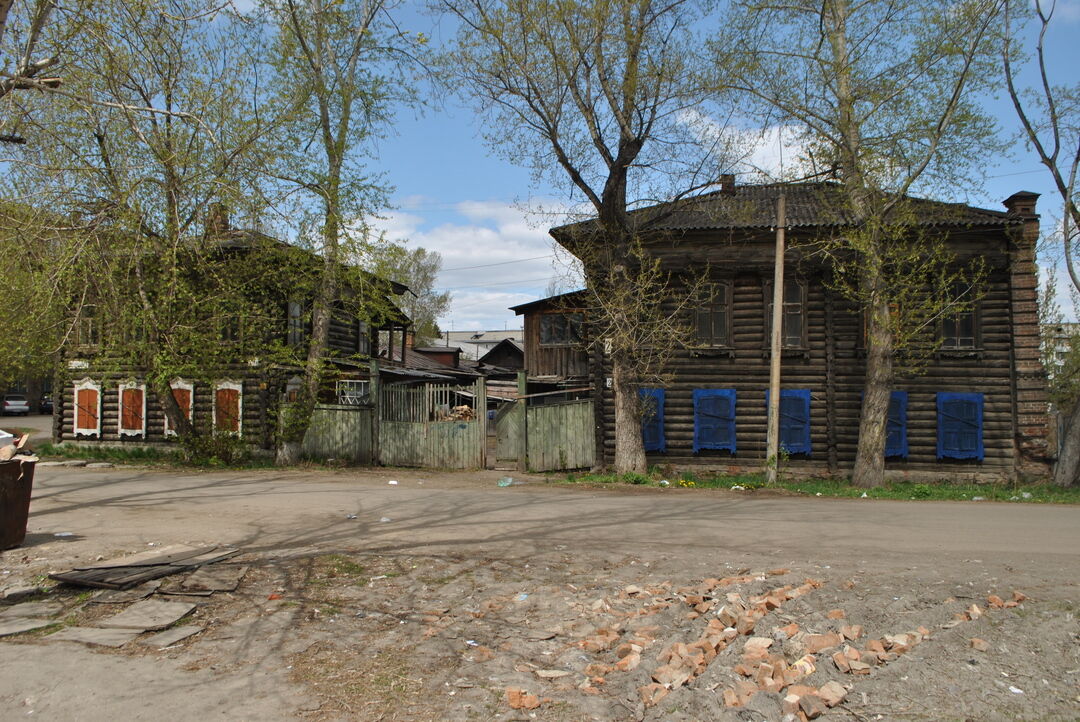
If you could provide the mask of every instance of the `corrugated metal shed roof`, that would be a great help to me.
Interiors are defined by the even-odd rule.
[[[842,184],[834,182],[811,183],[750,185],[735,186],[733,192],[720,190],[632,211],[631,216],[642,231],[672,231],[758,229],[770,228],[776,225],[776,201],[782,192],[786,197],[786,228],[839,227],[854,225],[857,218],[846,205]],[[989,210],[956,203],[948,203],[908,196],[904,205],[913,215],[913,223],[922,226],[966,227],[1000,227],[1022,223],[1021,217],[1002,211]],[[589,231],[596,222],[591,220],[555,228],[550,231],[556,237]]]

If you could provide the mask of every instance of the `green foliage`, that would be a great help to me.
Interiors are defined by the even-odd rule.
[[[398,305],[412,323],[412,329],[418,344],[431,343],[439,339],[440,333],[437,321],[449,308],[452,295],[448,292],[437,292],[436,287],[443,260],[438,253],[420,248],[409,248],[397,243],[386,243],[370,248],[366,266],[371,272],[381,277],[408,286],[411,293],[405,293],[400,297]]]
[[[47,442],[37,446],[35,450],[42,457],[58,457],[74,459],[92,459],[106,461],[146,463],[166,463],[178,461],[177,452],[162,450],[152,447],[108,447],[96,445],[78,446],[62,443],[57,445]]]
[[[238,436],[230,434],[192,434],[187,436],[181,435],[180,443],[183,450],[181,458],[188,463],[213,467],[225,467],[246,466],[252,462],[251,447]]]

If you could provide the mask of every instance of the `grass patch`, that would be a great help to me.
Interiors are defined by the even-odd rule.
[[[346,556],[341,554],[331,554],[320,557],[319,570],[320,576],[324,578],[347,578],[360,577],[365,575],[366,571],[365,567]]]
[[[79,446],[46,442],[36,446],[37,455],[45,458],[84,459],[88,460],[186,467],[235,469],[264,468],[274,467],[274,460],[268,457],[252,456],[233,460],[225,459],[218,455],[194,457],[179,450],[167,450],[154,447],[133,447]]]
[[[666,488],[730,489],[738,486],[747,492],[765,488],[780,489],[808,496],[913,500],[987,501],[1037,503],[1067,503],[1080,504],[1080,487],[1060,487],[1048,484],[1025,485],[1011,484],[982,484],[942,482],[938,483],[922,483],[895,481],[873,489],[860,488],[843,479],[819,478],[781,481],[773,485],[767,485],[764,474],[706,475],[691,471],[679,472],[653,467],[648,475],[636,474],[619,475],[582,473],[565,475],[565,483],[650,485]]]
[[[109,461],[132,461],[145,463],[172,462],[178,459],[175,452],[165,451],[150,447],[85,447],[47,442],[37,446],[38,456],[47,457],[57,457],[73,459],[87,459]]]

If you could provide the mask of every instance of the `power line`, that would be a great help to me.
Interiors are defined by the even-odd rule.
[[[447,272],[477,269],[512,264],[555,257],[555,254],[549,254],[541,256],[502,262],[463,267],[459,267],[446,269],[441,269],[441,272]]]
[[[477,288],[486,288],[496,286],[502,286],[524,284],[534,282],[551,280],[549,275],[548,277],[501,282],[469,285],[454,287],[440,288],[439,291],[446,291],[466,289]]]

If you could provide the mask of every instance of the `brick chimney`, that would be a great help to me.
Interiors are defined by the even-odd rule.
[[[1040,350],[1041,339],[1038,314],[1038,286],[1035,251],[1040,231],[1039,215],[1036,210],[1038,193],[1020,190],[1002,202],[1009,214],[1021,218],[1024,223],[1011,231],[1012,241],[1009,251],[1009,278],[1014,406],[1015,447],[1018,454],[1015,471],[1020,480],[1043,478],[1048,472],[1047,459],[1049,455],[1046,372],[1041,361]]]
[[[720,174],[720,193],[727,195],[735,195],[736,191],[736,179],[734,174]]]
[[[1003,201],[1003,204],[1009,213],[1026,217],[1037,217],[1036,206],[1040,194],[1028,191],[1019,191]]]

